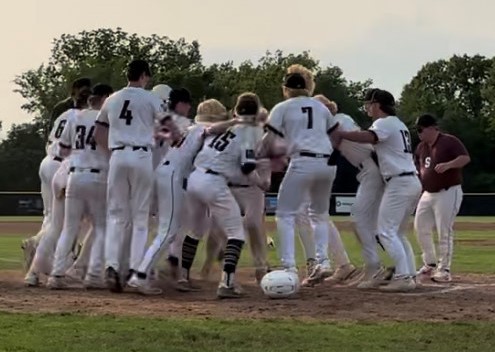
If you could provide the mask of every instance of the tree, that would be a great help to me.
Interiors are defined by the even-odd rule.
[[[38,174],[39,165],[45,154],[44,142],[42,136],[42,127],[39,121],[34,123],[26,123],[12,126],[7,136],[0,145],[0,168],[2,171],[0,174],[0,189],[3,191],[38,191],[40,186]]]
[[[484,192],[495,190],[495,167],[492,161],[495,148],[493,134],[490,130],[490,121],[487,112],[494,105],[488,98],[493,90],[493,68],[494,60],[479,55],[471,56],[454,56],[449,59],[428,63],[421,68],[411,82],[405,86],[400,99],[400,114],[412,128],[415,120],[422,113],[427,112],[434,113],[439,120],[440,127],[446,131],[457,136],[463,141],[470,153],[473,162],[466,168],[465,189],[469,191]]]
[[[183,38],[175,41],[163,36],[152,35],[148,37],[142,37],[135,34],[128,34],[118,27],[116,30],[108,29],[102,29],[81,32],[76,35],[65,34],[54,40],[49,63],[40,65],[37,69],[30,70],[16,77],[15,83],[18,87],[15,91],[22,95],[27,101],[22,107],[27,112],[33,114],[35,119],[43,122],[43,126],[48,126],[47,121],[56,102],[67,97],[68,86],[76,77],[83,76],[89,77],[95,82],[104,82],[120,89],[125,83],[125,66],[129,60],[136,58],[146,58],[150,65],[157,79],[169,79],[173,81],[180,81],[187,73],[201,68],[201,58],[198,42],[186,43]]]

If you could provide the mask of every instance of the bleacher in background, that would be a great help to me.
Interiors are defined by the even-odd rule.
[[[31,216],[42,215],[43,209],[43,205],[40,193],[34,192],[0,192],[0,216]],[[464,198],[459,215],[468,216],[495,216],[495,193],[469,193],[464,195]],[[337,193],[332,195],[330,205],[330,215],[348,215],[355,196],[355,193]],[[276,208],[277,201],[277,197],[276,193],[268,193],[265,198],[265,206],[267,211],[267,215],[273,215]]]

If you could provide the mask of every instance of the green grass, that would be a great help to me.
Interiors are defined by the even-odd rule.
[[[351,323],[335,323],[301,320],[225,320],[206,318],[166,319],[135,317],[93,316],[70,314],[16,314],[0,312],[0,352],[5,351],[204,351],[264,351],[361,351],[365,352],[382,351],[406,352],[427,351],[444,352],[459,351],[493,351],[495,344],[495,322],[439,323],[409,322]],[[495,233],[488,231],[464,231],[456,233],[456,240],[453,272],[495,273],[493,262],[494,244],[473,243],[472,240],[495,240]],[[21,268],[22,258],[19,241],[26,235],[14,234],[0,234],[0,270]],[[353,263],[361,264],[359,245],[352,233],[345,231],[341,234]],[[250,266],[251,261],[247,247],[240,261],[240,266]],[[485,219],[464,218],[457,221],[495,222],[495,218]],[[297,258],[300,265],[304,265],[304,257],[298,241]],[[270,250],[269,255],[271,263],[278,263],[276,250]],[[196,267],[202,263],[204,250],[199,249]],[[411,240],[418,254],[417,243],[411,234]],[[24,221],[40,221],[35,217],[28,217]],[[17,220],[1,218],[0,222]],[[349,219],[341,216],[336,222]],[[0,311],[3,306],[0,295]]]
[[[387,323],[367,324],[308,322],[295,321],[183,319],[119,318],[108,316],[95,317],[76,315],[40,315],[4,314],[0,315],[0,351],[70,351],[74,352],[99,351],[227,351],[231,352],[240,351],[364,351],[368,352],[379,351],[410,352],[422,351],[451,352],[454,345],[456,351],[492,351],[495,343],[495,324],[489,323],[438,324],[424,323]]]

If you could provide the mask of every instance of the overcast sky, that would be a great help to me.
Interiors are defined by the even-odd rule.
[[[294,1],[288,0],[254,0],[248,1],[226,0],[87,0],[78,2],[57,0],[16,0],[4,9],[0,33],[3,56],[0,68],[0,99],[2,110],[3,136],[12,123],[29,121],[32,117],[20,110],[23,99],[11,91],[15,88],[12,82],[15,76],[48,60],[53,39],[64,33],[72,33],[104,27],[111,28],[121,27],[126,31],[146,35],[154,33],[176,39],[183,37],[188,41],[199,40],[205,63],[223,62],[232,59],[237,63],[246,59],[256,60],[268,50],[283,49],[286,53],[307,50],[324,65],[333,64],[343,69],[345,77],[351,80],[373,79],[375,85],[399,95],[402,88],[426,62],[449,57],[454,54],[480,54],[492,57],[495,53],[495,1],[489,0],[347,0],[343,1],[325,0]]]

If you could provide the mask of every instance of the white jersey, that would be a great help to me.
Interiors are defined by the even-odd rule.
[[[346,140],[342,140],[338,148],[341,153],[347,160],[351,164],[356,167],[360,167],[360,164],[364,161],[369,158],[374,150],[372,144],[367,144],[357,143],[352,141]],[[339,124],[339,130],[347,132],[356,131],[360,131],[361,129],[352,118],[348,115],[341,113],[336,113],[335,118]]]
[[[133,87],[126,87],[107,98],[100,111],[97,118],[98,123],[109,126],[109,135],[108,144],[110,149],[125,146],[140,146],[150,148],[154,146],[154,130],[156,121],[162,119],[165,115],[165,110],[164,103],[154,94],[141,88]]]
[[[53,125],[52,129],[49,135],[48,140],[47,155],[54,157],[59,156],[59,147],[58,143],[60,138],[61,137],[69,117],[74,115],[80,110],[76,109],[69,109],[56,118]]]
[[[413,159],[413,155],[412,151],[410,133],[406,125],[396,116],[390,116],[375,120],[369,130],[375,134],[378,139],[375,149],[377,154],[382,176],[385,177],[396,176],[408,172],[415,172],[416,168]]]
[[[108,169],[109,157],[109,153],[95,144],[93,137],[95,126],[95,120],[99,110],[89,109],[84,109],[69,117],[59,141],[59,145],[71,148],[70,163],[70,167],[74,167],[84,169],[96,169],[104,171]]]
[[[240,168],[234,168],[231,175],[229,175],[229,180],[232,184],[237,185],[254,185],[247,175],[242,172]],[[263,129],[264,128],[260,127],[255,130],[254,136],[256,145],[260,145],[263,135]],[[259,173],[261,178],[267,178],[271,172],[271,169],[266,169],[260,170],[262,169],[256,168],[257,172]],[[242,153],[245,151],[241,150],[240,152]],[[242,144],[239,145],[242,146]]]
[[[177,172],[181,173],[181,175],[186,176],[191,172],[194,159],[203,146],[206,128],[206,126],[201,124],[195,124],[197,125],[190,126],[179,142],[171,146],[165,156],[165,160],[169,162]]]
[[[295,97],[287,100],[278,104],[272,109],[268,120],[266,126],[269,130],[286,139],[288,146],[288,155],[293,157],[302,152],[309,152],[319,154],[325,154],[329,155],[333,152],[333,148],[328,136],[327,132],[331,130],[337,126],[337,122],[328,109],[320,102],[310,97]]]
[[[236,177],[240,172],[243,149],[242,146],[243,145],[242,134],[237,134],[239,125],[229,129],[225,133],[215,136],[208,136],[205,140],[202,149],[197,155],[194,161],[194,166],[206,170],[210,170],[223,176],[230,180]]]

